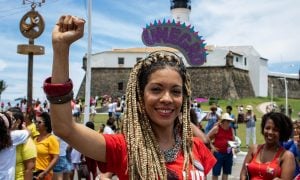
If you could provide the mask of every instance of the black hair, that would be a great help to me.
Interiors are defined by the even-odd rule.
[[[194,109],[190,109],[190,120],[193,124],[197,126],[198,122],[197,115]]]
[[[231,111],[232,111],[232,106],[229,105],[225,108],[228,109]]]
[[[24,116],[20,108],[16,107],[12,107],[7,110],[12,113],[12,115],[16,120],[20,120],[20,122],[18,126],[19,131],[20,130],[22,129],[22,125],[24,121]]]
[[[12,146],[12,141],[10,133],[10,128],[5,125],[4,119],[0,116],[0,138],[1,136],[0,145],[0,151],[11,146]],[[6,113],[2,113],[3,115],[7,117],[8,121],[10,121],[10,119]],[[11,122],[8,123],[11,124]],[[10,124],[9,126],[11,126]]]
[[[88,121],[88,123],[87,121],[85,125],[91,129],[93,129],[94,131],[95,127],[95,126],[93,122],[92,121]]]
[[[107,120],[106,125],[107,125],[111,127],[114,125],[115,119],[111,117]]]
[[[271,113],[267,113],[262,116],[261,128],[261,132],[263,135],[265,125],[267,121],[267,120],[271,119],[273,122],[275,126],[275,127],[279,129],[279,138],[280,142],[286,141],[291,137],[292,133],[293,125],[291,119],[287,116],[282,113],[276,112],[269,112]]]
[[[45,125],[47,132],[50,133],[52,132],[51,120],[50,116],[47,112],[43,112],[38,116],[41,117]]]

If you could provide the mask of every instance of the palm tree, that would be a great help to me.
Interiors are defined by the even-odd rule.
[[[7,86],[4,80],[0,80],[0,101],[1,99],[1,95],[3,91],[7,88]]]

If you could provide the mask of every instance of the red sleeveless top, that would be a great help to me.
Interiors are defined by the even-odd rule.
[[[214,141],[214,145],[218,151],[218,152],[223,153],[227,153],[228,143],[228,141],[232,141],[234,139],[233,135],[232,128],[228,128],[227,130],[224,129],[219,125],[218,131],[216,135],[215,136]]]
[[[284,151],[284,147],[280,147],[272,161],[264,163],[260,163],[256,161],[256,159],[259,153],[262,149],[264,145],[261,145],[258,150],[249,164],[247,164],[248,174],[249,172],[250,178],[250,179],[255,180],[271,180],[275,178],[276,177],[280,177],[281,175],[281,169],[279,159],[280,154]]]

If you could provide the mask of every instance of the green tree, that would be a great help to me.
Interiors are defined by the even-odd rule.
[[[0,101],[1,99],[1,95],[3,91],[7,88],[7,86],[4,80],[0,80]]]

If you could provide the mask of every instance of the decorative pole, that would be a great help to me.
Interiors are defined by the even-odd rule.
[[[17,47],[17,53],[21,54],[28,55],[28,70],[27,91],[27,110],[31,109],[32,107],[32,98],[33,66],[33,56],[36,55],[43,55],[44,53],[44,47],[39,45],[34,45],[34,39],[38,37],[43,33],[45,25],[44,22],[43,18],[35,9],[37,5],[42,6],[40,5],[46,1],[42,0],[42,2],[37,3],[39,2],[29,1],[31,5],[31,11],[27,12],[21,19],[19,25],[20,31],[24,37],[28,38],[30,43],[26,44],[19,44]],[[25,4],[25,0],[23,0],[23,4]]]
[[[85,99],[84,118],[84,124],[89,121],[90,107],[90,98],[91,80],[91,60],[92,42],[91,44],[92,38],[91,26],[92,20],[92,0],[89,0],[87,1],[88,5],[88,47],[87,58],[86,77],[85,95]]]

